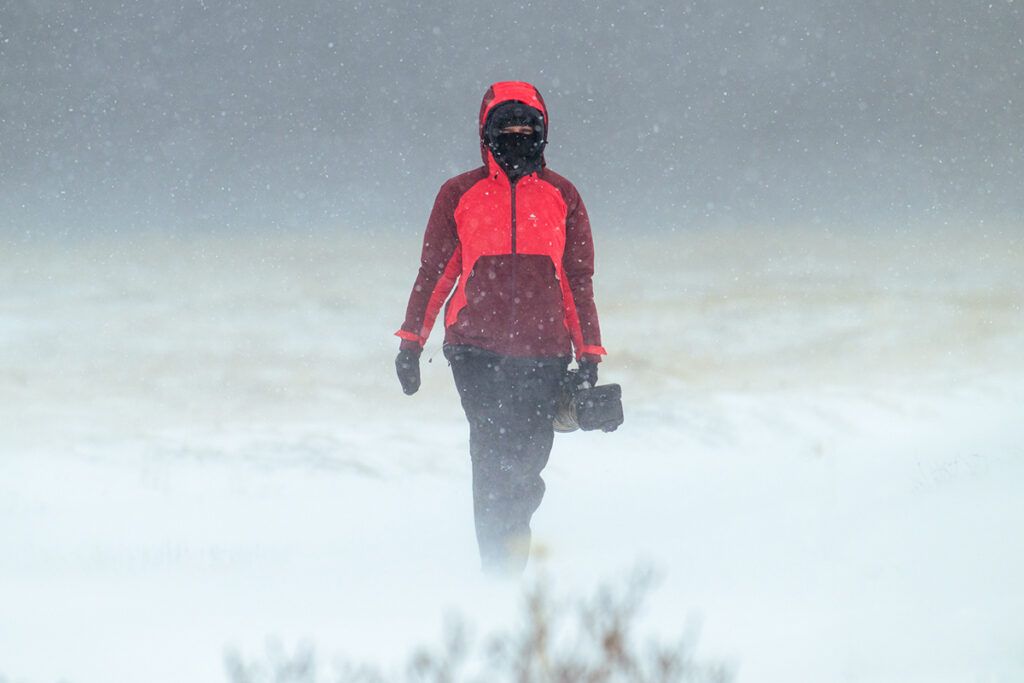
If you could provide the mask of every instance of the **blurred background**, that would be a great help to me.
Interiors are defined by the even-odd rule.
[[[577,184],[592,216],[597,253],[596,294],[608,359],[600,378],[622,384],[627,420],[617,433],[561,436],[545,473],[550,489],[535,521],[539,566],[578,588],[638,560],[665,572],[664,596],[652,605],[653,624],[674,638],[681,614],[700,613],[702,651],[742,663],[741,683],[791,681],[796,660],[806,681],[1023,681],[1024,547],[1006,541],[1024,536],[1024,354],[1024,0],[602,2],[111,0],[2,0],[0,8],[0,573],[0,681],[76,681],[222,681],[224,646],[252,653],[270,633],[389,662],[427,641],[454,604],[506,627],[504,598],[477,584],[466,425],[435,328],[424,354],[422,390],[412,399],[401,394],[392,363],[424,228],[436,191],[448,177],[480,165],[477,118],[481,96],[495,80],[528,79],[545,95],[551,114],[550,166]]]
[[[802,0],[703,3],[607,2],[365,2],[109,1],[18,0],[0,5],[0,235],[86,235],[98,231],[186,233],[229,229],[422,230],[436,190],[447,177],[479,164],[476,119],[481,95],[494,80],[527,79],[540,87],[552,113],[549,165],[577,183],[600,230],[636,231],[724,225],[929,225],[946,222],[1012,221],[1022,216],[1024,169],[1024,10],[1015,0],[969,3],[956,0],[821,2]]]

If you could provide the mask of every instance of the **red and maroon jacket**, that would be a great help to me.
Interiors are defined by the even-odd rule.
[[[589,220],[583,203],[573,183],[544,167],[512,184],[485,144],[482,130],[488,113],[496,104],[515,99],[542,111],[547,130],[548,112],[540,95],[532,85],[521,82],[504,82],[491,85],[480,108],[480,133],[484,166],[450,179],[439,190],[425,233],[420,267],[398,335],[405,346],[424,345],[445,300],[445,344],[475,346],[504,355],[527,357],[555,356],[598,359],[603,353],[592,285],[594,254]]]

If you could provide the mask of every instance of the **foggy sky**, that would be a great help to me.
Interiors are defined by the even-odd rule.
[[[1017,220],[1024,216],[1024,19],[1019,0],[967,3],[960,0],[843,2],[597,3],[387,3],[95,2],[5,1],[0,13],[0,234],[72,234],[103,230],[204,231],[222,229],[423,229],[436,190],[447,177],[480,164],[476,119],[482,92],[496,80],[529,79],[543,92],[552,113],[548,164],[578,185],[598,230],[804,223],[851,225]]]

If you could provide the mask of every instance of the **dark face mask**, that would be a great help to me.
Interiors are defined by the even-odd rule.
[[[538,135],[527,135],[519,133],[504,133],[496,135],[489,146],[496,160],[510,177],[517,178],[530,174],[540,169],[543,144]]]

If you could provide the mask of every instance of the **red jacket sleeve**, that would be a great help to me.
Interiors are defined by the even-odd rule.
[[[437,196],[426,228],[420,260],[421,264],[408,302],[405,319],[396,335],[402,338],[404,342],[413,342],[422,347],[429,336],[438,312],[450,293],[461,271],[461,250],[454,217],[454,212],[461,193],[456,178],[443,185]]]
[[[600,356],[607,353],[601,345],[601,336],[593,290],[592,279],[594,272],[594,250],[588,214],[581,198],[572,185],[564,195],[567,205],[565,252],[563,256],[563,266],[573,297],[582,336],[583,347],[576,350],[577,358],[586,354],[591,360],[600,361]]]

